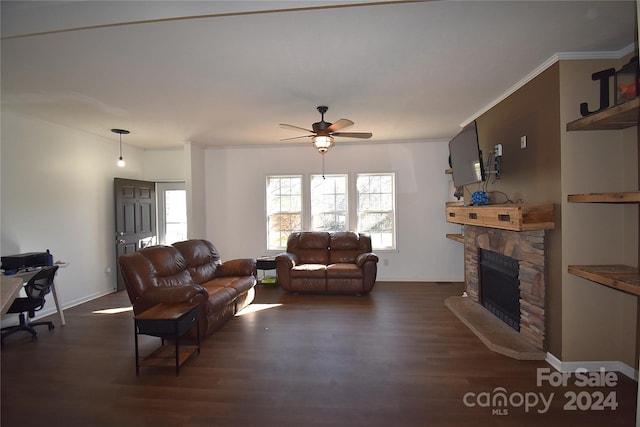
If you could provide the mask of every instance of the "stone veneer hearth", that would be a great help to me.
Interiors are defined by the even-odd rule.
[[[520,302],[520,335],[539,350],[546,350],[545,337],[545,285],[546,281],[545,250],[546,230],[530,231],[512,231],[468,225],[464,225],[465,274],[466,292],[473,301],[480,303],[480,274],[479,255],[480,249],[488,250],[519,260]]]

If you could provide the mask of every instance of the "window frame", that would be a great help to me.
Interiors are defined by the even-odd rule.
[[[349,183],[350,185],[349,174],[344,174],[310,174],[309,183],[309,195],[310,199],[309,206],[309,229],[313,231],[325,231],[325,230],[314,227],[314,180],[321,180],[337,178],[344,178],[344,191],[345,207],[344,211],[338,210],[336,209],[328,211],[317,211],[320,213],[338,215],[342,214],[345,219],[344,229],[326,230],[327,231],[345,231],[349,230],[351,222],[350,213],[353,209],[350,209],[350,192]],[[336,196],[341,193],[329,193]],[[323,196],[326,196],[328,193],[324,193]]]
[[[300,228],[305,229],[304,214],[305,208],[304,191],[305,181],[302,174],[277,174],[275,175],[267,175],[265,181],[265,198],[266,242],[266,247],[268,251],[281,251],[286,249],[286,239],[283,243],[283,246],[271,246],[272,239],[271,220],[272,213],[270,210],[270,195],[269,191],[270,181],[276,179],[300,179],[300,192],[299,197],[300,211],[281,211],[283,210],[273,211],[281,214],[286,213],[293,214],[291,213],[299,212],[300,218]],[[294,232],[299,230],[289,229],[289,233]],[[283,233],[281,228],[277,231],[281,234]],[[281,191],[278,197],[282,197]],[[280,236],[280,241],[282,241],[282,236]]]
[[[360,177],[378,177],[387,176],[391,178],[391,210],[370,210],[365,212],[378,213],[391,213],[391,225],[390,230],[392,242],[390,246],[378,247],[375,246],[375,237],[372,235],[372,245],[374,250],[379,251],[397,251],[397,202],[396,179],[396,172],[364,172],[360,173],[355,173],[354,185],[355,187],[355,195],[354,199],[355,207],[355,218],[356,230],[367,233],[372,234],[372,233],[365,230],[363,231],[360,222],[360,216],[361,212],[360,207],[360,192],[358,188],[358,181]]]
[[[183,181],[171,181],[169,182],[156,182],[156,203],[157,207],[156,211],[157,221],[157,239],[160,244],[168,244],[166,238],[167,232],[166,205],[165,191],[181,190],[184,191],[186,197],[186,183]],[[187,229],[187,233],[185,236],[185,240],[188,235],[188,215],[185,222]]]
[[[338,173],[324,176],[346,176],[346,200],[347,212],[345,229],[357,232],[367,232],[361,230],[359,222],[359,212],[358,208],[359,194],[357,186],[359,176],[390,176],[392,180],[391,187],[391,198],[392,208],[390,212],[392,224],[391,231],[392,246],[375,247],[375,237],[372,235],[372,247],[377,252],[397,252],[398,242],[397,217],[397,174],[394,170],[390,172],[358,172]],[[267,252],[275,253],[286,250],[286,242],[283,242],[284,247],[270,247],[270,223],[268,186],[270,178],[300,178],[300,220],[301,230],[312,230],[312,188],[313,176],[322,176],[314,173],[302,173],[300,174],[269,174],[265,176],[265,227],[266,237],[265,242]]]

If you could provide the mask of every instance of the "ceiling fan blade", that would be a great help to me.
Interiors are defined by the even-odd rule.
[[[372,137],[372,133],[356,132],[336,132],[332,133],[332,136],[342,137],[357,138],[367,139],[371,137]]]
[[[305,136],[289,137],[291,138],[280,139],[280,141],[285,141],[304,138],[309,138],[314,136],[316,135],[303,135]]]
[[[296,126],[287,124],[280,124],[280,127],[283,128],[294,130],[304,131],[305,132],[312,132],[310,133],[314,132],[311,130]]]
[[[334,132],[341,129],[354,125],[354,122],[350,120],[346,119],[340,119],[334,123],[326,129],[329,132]]]

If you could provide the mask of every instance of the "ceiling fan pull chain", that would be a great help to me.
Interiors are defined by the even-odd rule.
[[[327,179],[325,177],[325,158],[324,153],[320,153],[322,154],[322,175],[323,179]]]

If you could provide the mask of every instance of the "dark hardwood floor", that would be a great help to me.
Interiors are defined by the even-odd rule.
[[[253,308],[264,308],[235,318],[203,342],[201,352],[185,364],[177,378],[174,369],[143,367],[138,378],[135,374],[133,322],[131,310],[109,314],[96,312],[130,306],[125,292],[109,295],[65,311],[67,326],[61,327],[56,316],[50,316],[57,325],[55,330],[39,329],[39,341],[31,342],[28,333],[8,337],[1,352],[1,427],[33,425],[70,426],[506,426],[635,426],[636,383],[618,373],[616,386],[579,387],[576,376],[568,379],[567,386],[536,385],[537,368],[550,368],[544,361],[518,361],[489,351],[443,304],[445,297],[462,294],[462,284],[430,283],[378,283],[370,296],[285,295],[279,288],[259,287]],[[148,354],[159,344],[159,338],[140,336],[141,353]],[[610,399],[602,402],[605,410],[596,410],[600,395]],[[570,410],[572,393],[577,397],[575,410]],[[498,399],[501,395],[508,399],[503,407]],[[540,399],[552,402],[548,409]]]

